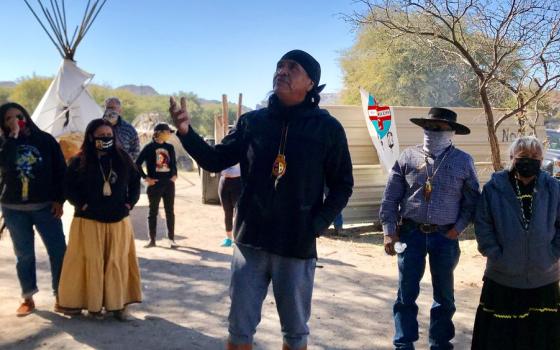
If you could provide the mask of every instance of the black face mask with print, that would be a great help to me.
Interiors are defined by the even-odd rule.
[[[109,151],[113,149],[114,147],[114,137],[95,137],[94,140],[95,146],[97,150],[102,151]]]
[[[516,158],[515,162],[514,169],[519,175],[526,178],[538,175],[540,171],[541,161],[537,159],[529,158]]]

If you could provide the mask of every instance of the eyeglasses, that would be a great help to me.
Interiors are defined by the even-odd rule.
[[[23,120],[25,119],[24,115],[20,114],[19,114],[15,116],[18,120]]]

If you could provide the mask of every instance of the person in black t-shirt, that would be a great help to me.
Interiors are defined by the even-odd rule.
[[[174,228],[175,220],[174,211],[175,183],[177,176],[176,160],[174,147],[167,142],[173,133],[168,124],[164,123],[160,123],[155,126],[154,130],[153,141],[145,146],[138,157],[136,163],[141,174],[148,186],[147,193],[149,201],[149,211],[148,220],[149,234],[150,242],[144,247],[148,248],[156,246],[156,236],[157,218],[160,200],[163,198],[168,234],[168,243],[171,248],[175,248],[178,246],[174,240]],[[148,170],[146,174],[142,167],[145,162]]]

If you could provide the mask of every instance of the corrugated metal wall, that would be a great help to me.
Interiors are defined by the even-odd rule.
[[[353,164],[355,185],[353,194],[346,209],[343,213],[345,223],[371,223],[378,219],[379,204],[386,184],[387,176],[380,167],[377,155],[368,133],[361,106],[321,106],[326,109],[341,122],[346,131]],[[491,164],[490,149],[487,136],[486,121],[483,109],[479,108],[450,108],[458,114],[458,121],[471,129],[471,134],[464,136],[456,135],[454,141],[456,146],[472,155],[475,161],[481,183],[486,182],[493,171]],[[423,139],[422,129],[408,120],[413,117],[422,117],[427,115],[430,107],[393,107],[398,130],[398,135],[401,151],[405,148],[413,145],[422,143]],[[503,161],[509,161],[508,148],[517,133],[517,124],[515,118],[510,118],[501,124],[497,134],[500,142],[501,157]],[[546,136],[542,120],[538,127],[537,136],[542,139]],[[496,120],[504,114],[504,110],[494,110]]]

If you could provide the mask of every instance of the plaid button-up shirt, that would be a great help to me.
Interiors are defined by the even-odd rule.
[[[140,144],[138,135],[136,130],[131,124],[126,121],[121,117],[119,117],[119,122],[114,126],[115,136],[117,138],[125,152],[128,153],[133,160],[136,160],[140,152]]]
[[[472,156],[456,148],[451,146],[434,160],[428,157],[428,165],[426,165],[426,154],[421,145],[405,149],[391,171],[381,204],[380,217],[385,235],[395,235],[397,224],[401,218],[409,219],[419,223],[443,225],[455,224],[455,228],[460,234],[473,219],[475,207],[480,195],[479,184]],[[432,180],[432,190],[429,200],[425,199],[424,188],[427,178],[427,166],[430,176],[438,169]]]

